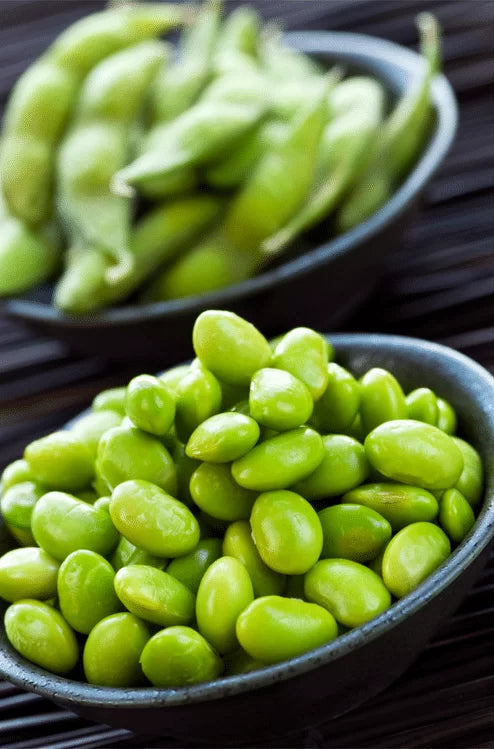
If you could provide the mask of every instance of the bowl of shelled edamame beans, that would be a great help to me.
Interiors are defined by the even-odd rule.
[[[5,309],[44,333],[61,338],[79,351],[117,358],[150,356],[158,349],[177,361],[190,355],[187,333],[199,311],[214,307],[234,310],[275,335],[283,326],[300,323],[334,329],[376,288],[387,258],[403,234],[424,189],[445,156],[455,134],[457,115],[454,93],[440,69],[440,31],[433,15],[419,15],[420,54],[381,39],[353,33],[297,32],[284,35],[262,22],[253,9],[244,5],[223,18],[219,0],[208,0],[194,12],[164,5],[143,39],[138,13],[153,13],[151,5],[119,5],[83,19],[63,33],[19,80],[6,107],[0,156],[0,297],[11,295]],[[164,30],[185,23],[173,55],[169,44],[156,39]],[[43,104],[49,92],[59,95],[59,106],[49,110]],[[36,179],[26,167],[26,159],[37,160]],[[97,27],[105,45],[89,45]],[[113,38],[116,23],[126,32]]]
[[[205,745],[244,745],[266,736],[282,745],[285,733],[347,712],[387,686],[407,668],[444,620],[456,608],[486,561],[494,534],[494,379],[480,365],[444,346],[397,336],[349,334],[325,336],[300,326],[269,342],[251,323],[229,311],[211,310],[199,314],[193,329],[194,360],[156,375],[139,375],[121,388],[100,392],[89,410],[59,431],[30,443],[23,456],[5,469],[1,479],[0,606],[5,618],[0,633],[0,674],[92,720]]]

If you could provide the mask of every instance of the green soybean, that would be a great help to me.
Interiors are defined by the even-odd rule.
[[[344,368],[334,362],[330,362],[327,368],[327,382],[326,387],[321,397],[316,403],[314,408],[313,421],[318,429],[327,433],[339,433],[347,431],[357,415],[360,403],[360,389],[357,380]]]
[[[83,653],[84,672],[87,680],[90,684],[113,687],[129,687],[142,685],[145,681],[140,664],[140,658],[144,647],[151,636],[151,632],[147,624],[131,613],[124,612],[111,615],[98,622],[88,635]]]
[[[457,437],[452,437],[452,440],[461,453],[463,458],[463,469],[458,480],[454,487],[459,490],[468,501],[472,507],[477,507],[481,501],[483,493],[484,475],[482,461],[479,454],[472,445]]]
[[[175,399],[164,383],[157,378],[149,375],[139,375],[131,380],[127,388],[125,404],[126,414],[138,428],[157,436],[166,435],[173,423],[175,415]]]
[[[63,562],[58,575],[57,588],[60,609],[64,617],[74,630],[87,635],[98,621],[120,610],[121,606],[114,590],[114,584],[115,572],[109,562],[100,555],[88,550],[77,550],[69,555]]]
[[[240,486],[259,491],[266,491],[287,488],[311,474],[323,460],[324,454],[324,447],[322,439],[318,433],[307,427],[299,427],[270,438],[254,447],[248,454],[232,463],[232,476]]]
[[[315,470],[306,478],[296,484],[293,488],[309,500],[338,496],[352,489],[362,483],[369,476],[369,465],[363,445],[348,435],[331,434],[322,437],[325,453],[322,461]]]
[[[373,368],[363,375],[360,381],[360,413],[365,430],[369,432],[380,424],[391,420],[407,418],[407,406],[404,393],[396,378],[389,372],[380,368]]]
[[[7,601],[12,602],[22,599],[34,599],[45,600],[56,596],[59,563],[44,550],[36,547],[26,547],[11,550],[0,557],[0,597]]]
[[[178,438],[186,443],[194,430],[204,421],[220,411],[222,393],[220,383],[212,372],[204,368],[192,368],[181,380],[176,389],[176,415],[175,426]]]
[[[447,489],[441,497],[439,504],[439,523],[452,541],[460,544],[475,523],[475,516],[471,506],[460,491],[456,489]]]
[[[24,457],[35,480],[50,488],[65,491],[73,491],[86,488],[89,484],[94,475],[94,464],[90,451],[82,439],[70,432],[60,431],[38,439],[27,446],[24,453]]]
[[[23,459],[19,459],[14,461],[5,467],[1,475],[0,482],[0,493],[2,494],[13,485],[27,481],[31,481],[33,477],[27,461]]]
[[[121,568],[116,574],[114,584],[116,594],[127,610],[140,618],[165,627],[180,624],[187,624],[192,621],[194,614],[194,597],[190,590],[177,579],[166,572],[150,566],[135,564]]]
[[[190,480],[190,490],[194,503],[213,518],[226,521],[233,521],[248,518],[257,495],[256,493],[237,484],[231,475],[231,466],[227,464],[220,464],[202,463],[193,473]]]
[[[53,491],[46,494],[37,502],[33,511],[31,525],[33,535],[37,543],[57,560],[62,561],[71,553],[79,549],[86,549],[105,556],[114,549],[118,541],[118,534],[107,512],[102,509],[96,509],[92,506],[65,493]]]
[[[31,528],[31,521],[33,509],[45,491],[40,485],[32,481],[24,481],[13,485],[4,491],[2,493],[0,500],[0,511],[5,521],[11,530],[16,530],[29,532]]]
[[[336,620],[325,608],[313,603],[273,595],[258,598],[243,611],[238,618],[236,629],[238,639],[243,649],[253,658],[265,664],[275,663],[297,656],[331,641],[338,635]]]
[[[171,557],[180,556],[193,550],[199,541],[199,528],[196,518],[185,505],[168,494],[159,487],[147,481],[139,480],[130,480],[121,484],[113,491],[110,506],[110,513],[112,520],[119,532],[135,545],[158,557]]]
[[[175,464],[177,475],[177,498],[189,507],[193,506],[193,502],[190,490],[190,480],[194,472],[200,466],[200,461],[191,458],[186,454],[185,447],[181,442],[177,441],[173,450],[173,457]]]
[[[231,412],[225,412],[211,417],[202,422],[193,432],[186,445],[186,454],[191,458],[216,463],[227,463],[239,458],[248,452],[257,443],[260,433],[258,423],[252,418],[239,413]]]
[[[384,517],[375,511],[362,505],[343,504],[326,508],[318,513],[323,533],[323,546],[321,554],[321,558],[341,558],[363,563],[370,561],[378,555],[382,547],[390,540],[392,533],[391,525]]]
[[[121,536],[116,548],[111,558],[111,564],[116,572],[123,567],[133,564],[138,564],[156,567],[163,570],[168,561],[166,558],[154,556],[145,550],[136,546],[123,536]],[[112,498],[108,498],[110,504]],[[108,512],[110,511],[108,504]]]
[[[381,613],[391,605],[391,597],[381,578],[370,569],[354,561],[343,559],[325,559],[320,561],[306,574],[304,586],[306,596],[308,600],[317,603],[327,609],[335,618],[337,622],[351,628],[360,626]]]
[[[383,558],[382,567],[382,574],[385,585],[398,599],[411,592],[426,578],[447,559],[451,552],[451,546],[448,538],[442,529],[432,523],[418,522],[407,526],[398,532],[387,545]]]
[[[250,520],[254,542],[262,559],[271,569],[283,574],[303,574],[314,565],[320,556],[323,544],[322,528],[317,514],[310,504],[300,495],[290,491],[273,491],[260,494],[253,507]]]
[[[137,428],[122,425],[109,430],[101,438],[98,447],[96,466],[97,473],[107,484],[111,491],[120,484],[131,479],[138,479],[153,483],[173,495],[177,492],[177,479],[175,465],[169,452],[157,438]]]
[[[94,459],[96,457],[99,440],[110,429],[121,425],[122,419],[121,415],[110,409],[92,412],[80,418],[79,418],[71,430],[87,447]]]
[[[78,660],[79,651],[75,635],[70,627],[59,612],[51,606],[45,603],[30,599],[25,599],[10,605],[5,613],[5,632],[10,643],[23,657],[39,666],[57,674],[64,674],[70,672],[75,666]]]
[[[166,570],[169,575],[171,575],[181,582],[195,594],[197,591],[201,580],[205,572],[212,563],[222,556],[222,547],[221,540],[216,538],[203,538],[199,542],[195,549],[187,554],[171,561]]]
[[[236,558],[244,565],[250,577],[253,587],[255,597],[270,595],[281,595],[285,586],[286,577],[270,568],[262,559],[253,539],[250,523],[246,520],[235,522],[229,525],[224,534],[222,550],[224,555]]]
[[[224,556],[218,559],[207,569],[201,581],[197,592],[196,607],[196,618],[199,631],[221,654],[231,652],[239,648],[235,628],[238,615],[254,600],[253,586],[248,573],[243,564],[233,557]]]
[[[441,398],[437,398],[438,417],[436,426],[449,435],[454,435],[457,427],[457,417],[455,411],[449,402]]]
[[[117,387],[107,389],[96,395],[92,402],[91,407],[93,411],[109,410],[113,410],[120,414],[123,418],[125,415],[125,407],[126,387]]]
[[[318,400],[326,390],[328,383],[328,361],[329,349],[328,342],[319,333],[309,328],[299,327],[293,329],[284,335],[274,348],[272,362],[274,367],[287,371],[303,382],[309,390],[314,401]]]
[[[251,415],[259,424],[278,431],[283,431],[295,428],[307,422],[312,414],[313,404],[311,393],[305,384],[292,374],[282,369],[268,368],[259,369],[251,379],[249,398],[249,407]]]
[[[430,388],[421,387],[411,392],[406,396],[407,414],[407,418],[421,421],[437,426],[438,412],[437,398]]]
[[[259,369],[268,365],[271,359],[271,349],[267,340],[253,325],[237,315],[227,311],[209,310],[200,314],[195,322],[193,330],[193,344],[196,355],[218,378],[230,384],[249,385],[252,375]]]
[[[365,448],[368,459],[374,468],[392,480],[414,485],[422,486],[428,489],[445,489],[454,486],[460,477],[463,469],[463,460],[462,453],[451,437],[436,427],[425,423],[405,419],[379,424],[365,439]]]
[[[140,661],[144,674],[155,687],[181,687],[212,680],[220,676],[223,670],[223,661],[203,636],[192,628],[184,626],[171,626],[154,635],[148,642],[142,652]]]
[[[437,500],[432,493],[423,488],[389,482],[391,483],[382,483],[364,484],[346,493],[342,499],[343,503],[362,505],[375,511],[389,521],[394,532],[399,530],[407,525],[420,521],[433,521],[437,516],[439,507]]]

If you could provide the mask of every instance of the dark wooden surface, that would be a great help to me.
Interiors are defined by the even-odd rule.
[[[428,189],[424,207],[403,244],[396,248],[387,274],[372,300],[348,322],[346,329],[406,333],[446,343],[466,353],[494,372],[494,2],[487,0],[272,0],[254,3],[266,17],[280,19],[288,29],[342,29],[378,35],[409,46],[417,46],[413,16],[424,8],[436,12],[444,31],[444,67],[460,102],[460,125],[456,143],[439,174]],[[494,557],[470,595],[408,672],[386,692],[344,717],[285,740],[284,747],[494,747]],[[20,455],[26,443],[62,423],[89,403],[94,394],[105,387],[125,382],[141,368],[136,361],[118,367],[98,358],[77,358],[56,341],[36,337],[17,323],[7,320],[0,310],[0,467]],[[0,744],[18,749],[115,746],[130,747],[176,747],[167,737],[158,740],[88,723],[40,698],[0,681]],[[0,0],[0,107],[17,76],[62,28],[79,16],[102,5],[98,2],[73,0]],[[159,351],[154,362],[147,363],[148,370],[160,368]]]

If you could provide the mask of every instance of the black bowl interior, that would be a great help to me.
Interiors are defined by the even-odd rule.
[[[46,333],[60,337],[82,351],[120,358],[123,351],[144,357],[151,341],[166,345],[178,356],[186,356],[188,352],[183,342],[196,315],[206,308],[230,308],[258,323],[271,335],[281,330],[290,311],[294,294],[300,301],[297,310],[299,324],[324,324],[334,327],[343,321],[370,293],[382,271],[385,257],[395,246],[423,189],[440,164],[451,144],[456,130],[457,108],[453,92],[446,78],[440,74],[433,82],[432,95],[435,112],[435,121],[429,140],[419,161],[388,202],[369,219],[345,234],[328,240],[324,227],[315,232],[305,252],[293,258],[289,255],[276,266],[248,280],[211,293],[171,301],[142,305],[127,304],[81,317],[67,316],[50,305],[51,287],[47,286],[5,302],[8,314],[22,319]],[[393,96],[401,95],[419,75],[424,63],[418,54],[396,44],[361,34],[321,31],[317,32],[296,32],[286,35],[290,43],[317,58],[329,67],[338,62],[351,72],[362,72],[378,77]],[[144,330],[148,346],[143,342]]]
[[[136,730],[217,745],[257,739],[263,735],[279,735],[309,723],[313,724],[352,709],[387,686],[410,664],[434,633],[441,621],[457,607],[486,560],[494,534],[494,379],[480,366],[466,357],[442,346],[415,339],[382,335],[331,335],[339,361],[359,375],[374,366],[383,366],[396,375],[407,391],[418,386],[428,386],[453,404],[459,416],[460,432],[479,450],[484,462],[486,476],[484,501],[473,529],[442,566],[414,591],[375,619],[328,644],[292,660],[254,672],[188,688],[171,689],[143,688],[126,690],[91,686],[69,678],[52,675],[26,661],[12,649],[0,628],[0,673],[7,679],[28,690],[32,690],[91,719]]]

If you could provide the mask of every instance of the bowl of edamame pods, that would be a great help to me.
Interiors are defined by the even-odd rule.
[[[335,328],[373,291],[390,254],[413,214],[423,190],[442,161],[454,137],[457,115],[454,93],[439,69],[439,30],[433,15],[419,15],[421,55],[380,39],[351,33],[301,32],[282,35],[273,27],[263,26],[254,9],[242,6],[223,19],[219,0],[208,0],[194,12],[184,6],[161,4],[159,15],[150,4],[116,6],[85,18],[66,30],[22,76],[8,101],[2,133],[1,158],[0,296],[14,295],[6,304],[7,311],[46,333],[63,339],[80,351],[114,357],[145,357],[158,348],[176,361],[189,355],[188,332],[198,312],[213,307],[232,309],[259,324],[271,335],[290,323]],[[175,48],[157,38],[166,30],[185,24]],[[103,42],[91,44],[96,33]]]
[[[30,443],[22,457],[6,468],[1,478],[0,525],[3,534],[0,561],[0,606],[5,619],[0,631],[0,674],[92,720],[205,745],[248,745],[263,736],[283,745],[283,734],[351,710],[393,682],[409,665],[445,619],[456,608],[486,561],[494,534],[494,380],[481,366],[448,348],[416,339],[369,334],[322,335],[307,327],[296,327],[271,342],[251,323],[228,310],[201,312],[194,325],[192,338],[196,359],[156,375],[138,375],[124,387],[99,393],[89,410],[61,430]]]

